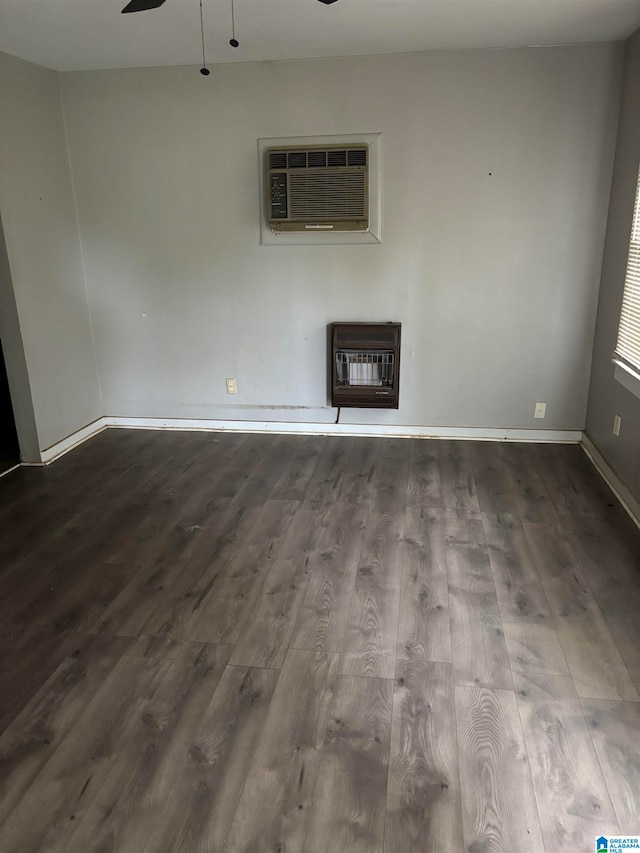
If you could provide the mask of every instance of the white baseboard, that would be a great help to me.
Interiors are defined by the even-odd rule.
[[[0,472],[0,478],[10,473],[20,467],[20,466],[19,462],[18,464],[12,466],[4,471]]]
[[[46,449],[41,451],[41,461],[38,463],[21,463],[27,466],[41,466],[49,464],[106,428],[105,418],[100,418],[70,435]]]
[[[304,423],[232,420],[141,418],[105,417],[106,427],[198,431],[250,432],[307,435],[380,436],[408,438],[418,438],[559,443],[580,443],[583,431],[528,429],[510,429],[412,426],[383,424],[319,423]]]
[[[382,424],[318,423],[229,420],[103,417],[84,427],[57,443],[41,451],[41,462],[21,462],[24,467],[41,467],[49,464],[106,428],[158,429],[180,431],[241,432],[307,435],[333,435],[370,437],[383,436],[389,437],[548,443],[580,443],[586,440],[581,431],[563,430],[474,428],[458,427],[438,427]]]
[[[640,527],[640,503],[629,489],[620,479],[606,461],[600,452],[586,434],[582,438],[581,446],[599,473],[611,489],[633,521]]]

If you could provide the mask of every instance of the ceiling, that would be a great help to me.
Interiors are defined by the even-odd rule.
[[[239,61],[295,59],[451,49],[498,48],[621,40],[640,27],[640,2],[636,0],[341,0],[329,6],[314,0],[235,0],[236,35],[241,45],[235,49],[228,44],[231,36],[231,0],[203,0],[208,64]],[[58,71],[201,64],[201,49],[199,0],[169,0],[159,9],[128,15],[119,14],[126,0],[0,0],[0,50]]]

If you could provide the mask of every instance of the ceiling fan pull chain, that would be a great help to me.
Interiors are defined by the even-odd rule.
[[[234,0],[231,0],[231,6],[232,28],[232,37],[229,42],[232,47],[236,48],[239,46],[239,42],[236,38],[235,25]]]
[[[205,43],[204,29],[203,14],[203,0],[199,0],[201,29],[202,49],[203,65],[199,72],[204,76],[208,76],[210,73],[209,69],[206,66]]]

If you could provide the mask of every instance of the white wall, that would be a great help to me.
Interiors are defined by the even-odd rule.
[[[79,235],[68,158],[58,74],[0,53],[0,203],[8,260],[31,395],[39,450],[45,449],[101,416],[102,412],[92,341]],[[14,404],[24,391],[25,377],[19,375],[15,360],[7,365]],[[30,448],[26,458],[32,462],[37,455],[17,417],[23,455],[26,440]]]
[[[621,309],[640,155],[640,113],[638,109],[638,97],[640,90],[640,30],[627,42],[624,71],[624,83],[603,264],[587,421],[587,433],[613,470],[640,501],[640,400],[616,380],[611,359],[616,342]],[[620,437],[614,436],[612,431],[614,414],[622,415],[622,425]]]
[[[584,425],[595,313],[621,81],[622,46],[609,44],[559,48],[440,53],[216,66],[205,79],[193,67],[64,74],[62,86],[105,414],[109,416],[333,421],[326,399],[325,325],[332,320],[398,320],[404,323],[400,411],[343,410],[342,421],[417,425],[581,429]],[[256,140],[261,137],[355,133],[383,133],[383,244],[378,246],[260,247]],[[239,393],[235,399],[225,394],[225,377],[237,377]],[[533,420],[534,402],[548,402],[547,420]]]

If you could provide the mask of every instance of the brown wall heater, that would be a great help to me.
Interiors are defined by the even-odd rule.
[[[355,322],[350,323],[331,323],[329,329],[331,362],[330,369],[332,406],[337,407],[399,408],[399,379],[401,323],[378,323]]]

